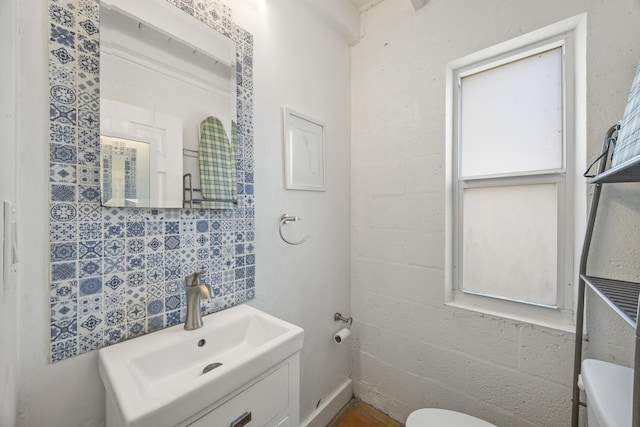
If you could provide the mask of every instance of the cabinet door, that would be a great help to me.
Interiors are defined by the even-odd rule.
[[[250,427],[261,427],[268,425],[270,421],[289,406],[289,365],[285,364],[269,375],[220,406],[188,425],[194,427],[231,427],[234,422],[246,417],[249,413],[252,420],[243,425]],[[275,423],[271,424],[284,427],[289,424],[280,424]],[[279,419],[283,422],[287,420]]]

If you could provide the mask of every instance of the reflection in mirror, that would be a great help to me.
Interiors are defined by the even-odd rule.
[[[232,142],[232,125],[236,120],[236,55],[234,42],[165,0],[102,0],[100,11],[101,38],[100,105],[102,204],[108,206],[164,207],[174,208],[183,207],[185,194],[192,198],[202,198],[198,193],[195,197],[184,190],[183,177],[189,173],[194,187],[200,188],[199,148],[201,141],[200,126],[208,118],[213,117],[219,120],[224,133],[223,141]]]

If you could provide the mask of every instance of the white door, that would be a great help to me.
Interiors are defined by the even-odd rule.
[[[148,203],[141,200],[139,206],[162,207],[182,207],[182,163],[183,129],[182,119],[117,101],[101,99],[101,120],[100,125],[101,135],[110,136],[149,144],[148,173],[137,179],[143,179],[148,177],[149,199]],[[147,164],[147,159],[143,159],[142,164]]]

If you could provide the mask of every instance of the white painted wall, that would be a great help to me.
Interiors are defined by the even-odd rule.
[[[0,149],[2,154],[0,158],[0,203],[6,200],[16,203],[16,169],[15,165],[16,137],[16,111],[15,107],[16,97],[17,69],[15,60],[17,40],[16,12],[18,0],[0,1],[0,37],[4,42],[0,44],[0,57],[5,58],[0,65],[0,124]],[[12,426],[15,422],[17,411],[17,402],[18,390],[16,381],[17,369],[17,329],[15,323],[17,312],[17,304],[16,287],[5,283],[3,279],[4,267],[0,266],[0,330],[0,426]],[[3,220],[3,211],[0,209],[0,246],[4,238]],[[3,248],[0,248],[0,265],[3,257]]]
[[[637,0],[595,1],[583,0],[522,2],[498,0],[433,0],[416,12],[406,0],[386,0],[363,14],[364,37],[352,50],[352,198],[351,301],[356,345],[352,354],[356,395],[402,421],[415,408],[433,406],[468,412],[502,426],[569,426],[574,334],[444,306],[445,64],[455,59],[575,15],[587,12],[587,159],[597,156],[604,130],[621,118],[635,68],[640,58],[640,4]],[[640,190],[631,183],[602,198],[616,207],[602,222],[609,231],[616,224],[630,229],[614,238],[601,232],[595,237],[593,259],[593,273],[610,274],[623,280],[639,278]],[[591,302],[589,325],[591,333],[587,355],[630,364],[632,331],[595,302]],[[622,249],[613,249],[614,243],[621,243]]]
[[[349,314],[349,199],[350,135],[349,46],[340,35],[296,0],[235,0],[228,3],[237,22],[254,35],[254,106],[257,273],[255,306],[305,328],[305,346],[302,353],[301,382],[301,420],[313,413],[317,403],[348,378],[349,347],[332,344],[332,334],[340,327],[332,321],[334,311]],[[104,393],[97,369],[97,352],[92,352],[53,364],[47,363],[49,335],[47,174],[48,170],[48,102],[47,57],[48,21],[47,3],[39,0],[21,0],[19,21],[22,29],[20,66],[23,90],[20,95],[19,187],[21,219],[22,256],[29,261],[19,283],[19,313],[16,318],[20,337],[20,411],[17,425],[27,427],[47,425],[92,427],[104,423]],[[325,122],[327,134],[327,192],[284,191],[282,173],[282,105],[287,105]],[[306,244],[296,247],[286,245],[278,238],[277,227],[280,215],[286,212],[300,216],[304,220],[284,230],[292,236],[309,233],[312,237]],[[2,338],[8,333],[9,322],[2,325]]]

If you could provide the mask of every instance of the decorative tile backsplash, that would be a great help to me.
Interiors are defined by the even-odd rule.
[[[214,297],[202,303],[207,314],[253,299],[255,294],[254,198],[252,98],[253,86],[252,66],[253,36],[232,22],[230,9],[215,0],[167,0],[233,40],[237,45],[238,179],[238,207],[232,210],[208,210],[129,208],[109,208],[100,206],[99,86],[99,2],[95,0],[50,0],[49,80],[50,84],[50,242],[51,362],[57,361],[183,322],[186,309],[184,277],[199,269],[205,270],[204,281],[212,285]]]

